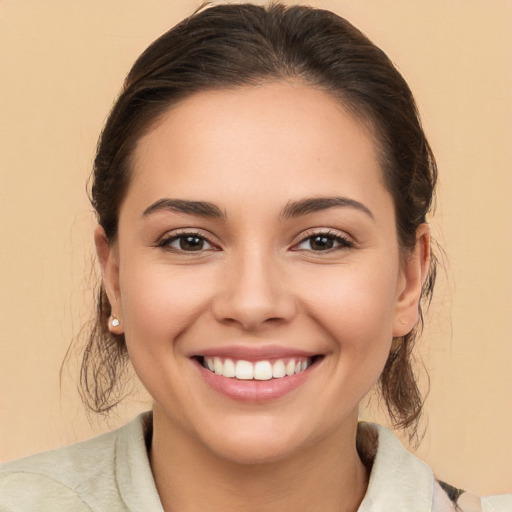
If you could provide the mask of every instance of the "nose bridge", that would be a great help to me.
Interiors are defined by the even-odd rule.
[[[270,321],[285,321],[290,319],[295,311],[294,299],[285,281],[277,254],[269,247],[265,248],[254,244],[246,247],[236,253],[226,264],[225,271],[214,306],[214,314],[218,320],[238,323],[246,329],[255,329]]]

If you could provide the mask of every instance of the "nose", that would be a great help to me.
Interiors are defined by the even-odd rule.
[[[296,305],[292,291],[276,258],[255,250],[248,250],[244,256],[240,256],[234,261],[227,263],[220,280],[219,291],[214,299],[212,308],[214,317],[221,322],[227,324],[237,325],[245,330],[253,331],[263,329],[267,326],[289,322],[296,315]]]

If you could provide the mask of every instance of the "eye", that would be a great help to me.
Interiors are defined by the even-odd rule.
[[[323,233],[316,233],[305,238],[297,245],[295,250],[302,250],[318,252],[327,252],[339,249],[347,248],[351,248],[355,245],[350,240],[338,234],[327,232]]]
[[[217,249],[207,240],[207,238],[197,233],[180,233],[163,238],[158,244],[159,247],[176,252],[199,252]]]

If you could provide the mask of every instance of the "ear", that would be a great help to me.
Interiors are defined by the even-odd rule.
[[[102,227],[98,225],[94,232],[94,238],[98,259],[102,270],[103,282],[111,307],[112,315],[119,320],[122,326],[122,314],[121,305],[119,301],[120,297],[119,276],[118,254],[115,246],[110,243]],[[112,326],[109,322],[110,330],[116,334],[121,334],[122,332],[120,325]]]
[[[419,304],[422,288],[428,273],[430,261],[430,231],[427,224],[422,224],[417,228],[416,237],[416,244],[413,252],[407,255],[406,259],[402,264],[398,286],[398,294],[395,312],[393,331],[393,337],[399,337],[408,334],[415,326],[419,318]]]

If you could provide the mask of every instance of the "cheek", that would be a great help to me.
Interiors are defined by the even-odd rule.
[[[120,272],[120,281],[122,308],[127,343],[129,347],[143,342],[145,351],[158,350],[163,346],[168,350],[172,350],[174,340],[179,337],[182,332],[186,331],[197,318],[205,309],[209,299],[209,287],[204,285],[207,280],[205,274],[194,267],[187,268],[183,267],[177,268],[164,265],[152,265],[147,263],[139,265],[132,265]]]
[[[392,342],[398,269],[394,267],[387,268],[381,263],[380,267],[341,268],[328,278],[317,275],[313,281],[315,285],[314,290],[310,288],[307,294],[309,315],[315,319],[317,325],[321,325],[327,338],[331,340],[330,347],[335,356],[331,359],[334,371],[338,376],[341,388],[360,399],[368,392],[378,379],[386,362]]]
[[[333,272],[326,272],[324,276],[317,274],[310,282],[315,283],[313,287],[307,285],[303,287],[303,295],[306,299],[309,307],[313,313],[319,320],[335,337],[357,346],[371,341],[375,338],[391,338],[396,300],[396,296],[398,271],[394,267],[386,268],[373,268],[369,266],[362,266],[358,269],[350,268],[340,268]]]

